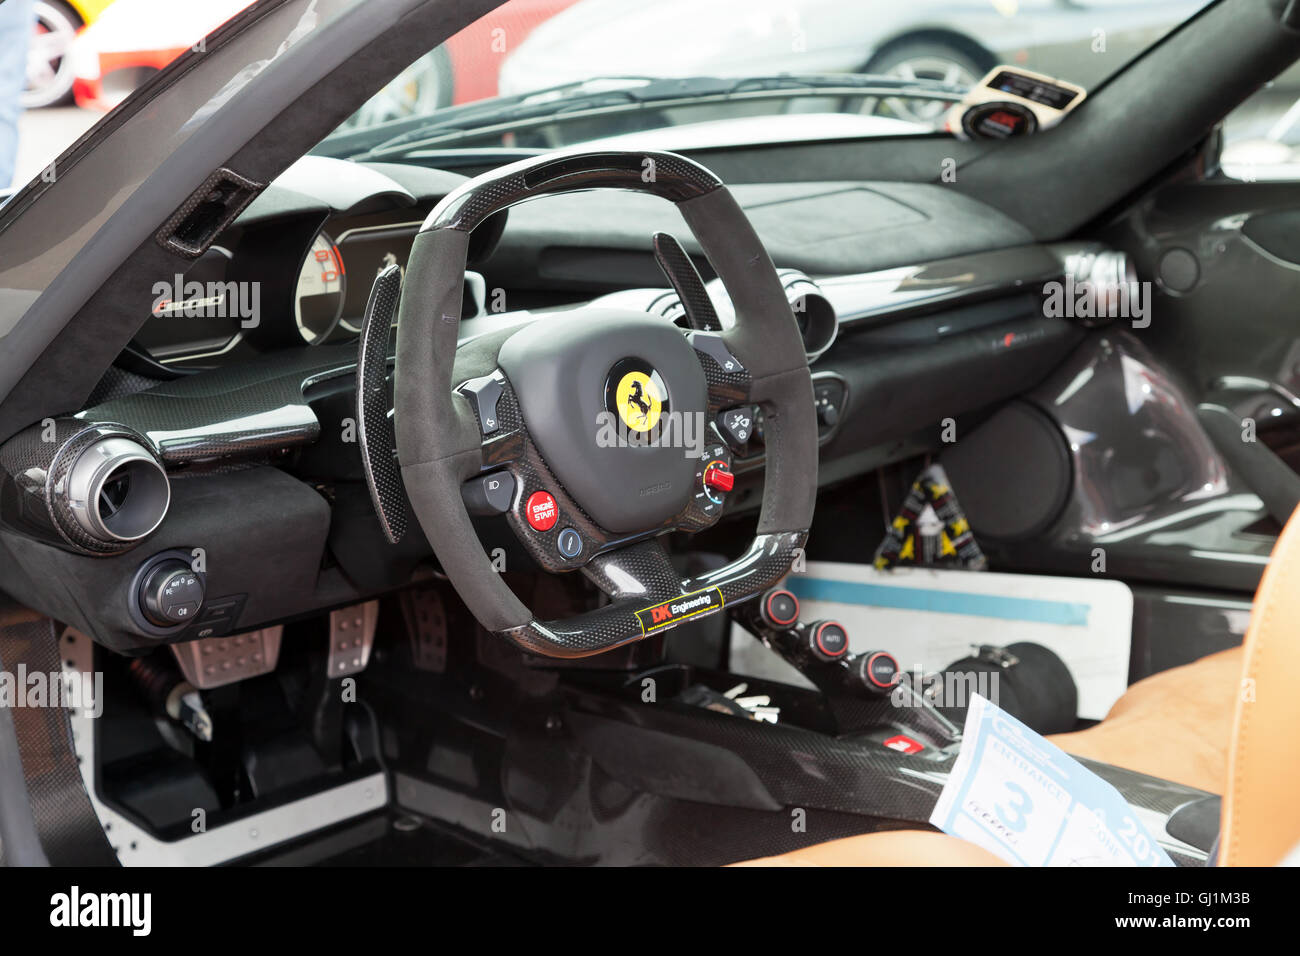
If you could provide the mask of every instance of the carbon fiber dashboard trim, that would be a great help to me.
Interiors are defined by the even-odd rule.
[[[145,391],[118,398],[79,412],[77,417],[87,422],[121,422],[146,436],[168,465],[222,458],[253,457],[286,447],[310,444],[320,436],[320,424],[303,393],[313,382],[353,372],[358,357],[354,345],[294,349],[157,385]]]
[[[149,377],[122,369],[115,364],[108,368],[87,400],[92,405],[97,405],[107,401],[144,391],[158,384],[162,379]]]

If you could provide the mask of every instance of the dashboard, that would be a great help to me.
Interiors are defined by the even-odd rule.
[[[122,651],[249,629],[352,602],[402,586],[432,555],[418,529],[394,546],[385,538],[370,500],[355,435],[358,330],[375,275],[389,265],[404,266],[420,222],[465,176],[425,167],[350,163],[308,156],[265,190],[183,275],[159,278],[150,313],[133,343],[81,410],[58,421],[53,443],[31,428],[0,446],[0,469],[12,478],[0,503],[0,556],[39,609]],[[800,324],[815,383],[823,486],[936,448],[939,421],[992,408],[1037,384],[1085,335],[1079,324],[1044,314],[1040,291],[1089,249],[1035,244],[995,211],[938,187],[865,183],[799,183],[732,186],[774,260]],[[499,336],[590,302],[636,308],[680,325],[684,311],[654,259],[650,239],[657,230],[675,234],[706,280],[713,277],[675,209],[642,195],[607,193],[556,197],[520,206],[475,230],[471,243],[461,340]],[[140,602],[161,568],[197,550],[206,561],[198,601],[176,599],[179,617],[161,617]],[[764,461],[762,418],[733,445],[736,481],[725,512],[744,516],[760,504]],[[715,282],[709,285],[725,326],[729,304]],[[483,521],[484,541],[504,540],[490,518]],[[81,489],[76,500],[59,497],[71,485]],[[103,465],[98,471],[79,465],[89,457]]]
[[[411,243],[429,210],[468,177],[420,166],[385,163],[362,164],[308,156],[271,184],[183,275],[165,277],[155,284],[152,312],[137,336],[137,344],[161,363],[181,370],[218,366],[276,349],[342,343],[355,338],[374,276],[389,263],[405,266]],[[990,207],[938,187],[920,184],[843,182],[739,185],[733,188],[777,265],[820,278],[869,274],[875,290],[927,263],[951,259],[960,270],[965,256],[1018,249],[1019,265],[1002,260],[990,271],[947,289],[957,295],[981,294],[978,283],[998,283],[1018,268],[1036,277],[1045,266],[1025,230]],[[712,275],[678,213],[669,205],[646,195],[601,193],[556,197],[511,210],[508,231],[504,214],[474,232],[465,314],[512,312],[581,303],[612,291],[666,285],[650,249],[649,237],[660,230],[679,236],[704,277]],[[902,300],[941,299],[945,289],[911,275],[906,284],[880,299],[887,308]]]

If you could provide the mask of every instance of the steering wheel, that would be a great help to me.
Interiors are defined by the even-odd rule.
[[[561,658],[584,657],[649,637],[757,595],[786,574],[811,525],[816,490],[817,434],[812,384],[797,324],[769,256],[735,199],[709,170],[676,154],[602,151],[533,158],[475,178],[448,195],[428,216],[413,243],[400,302],[396,352],[394,426],[401,476],[413,511],[450,581],[481,625],[532,653]],[[533,198],[599,188],[635,190],[675,202],[731,298],[736,321],[721,333],[685,332],[665,318],[631,310],[589,307],[554,313],[527,325],[458,340],[470,232],[490,215]],[[723,410],[757,404],[763,407],[767,472],[756,537],[744,555],[721,568],[687,580],[675,571],[658,536],[673,530],[702,531],[720,517],[732,455],[715,424]],[[475,533],[462,486],[501,497],[510,526],[534,559],[549,572],[582,570],[611,600],[602,607],[561,620],[538,621],[506,585]]]

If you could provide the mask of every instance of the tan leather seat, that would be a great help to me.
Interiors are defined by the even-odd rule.
[[[1085,731],[1055,736],[1054,741],[1069,752],[1223,794],[1219,865],[1277,865],[1300,840],[1300,512],[1298,508],[1281,534],[1257,592],[1244,645],[1153,676],[1132,686],[1102,723]],[[969,842],[945,834],[923,831],[887,831],[839,840],[743,864],[788,866],[937,865],[997,865],[1002,861]]]
[[[1235,709],[1244,657],[1243,649],[1239,646],[1157,674],[1133,684],[1111,709],[1105,720],[1083,731],[1053,735],[1047,738],[1067,752],[1222,795],[1225,785]],[[1179,741],[1177,746],[1164,745],[1170,741]]]
[[[1003,860],[973,843],[938,832],[906,830],[878,832],[830,841],[785,854],[732,864],[738,866],[821,867],[852,866],[1007,866]]]
[[[1256,596],[1244,648],[1245,659],[1238,690],[1221,822],[1219,863],[1230,866],[1276,865],[1300,840],[1300,509],[1296,509],[1279,539]]]

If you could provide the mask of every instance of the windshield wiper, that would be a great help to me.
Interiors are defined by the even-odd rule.
[[[441,145],[498,131],[506,132],[590,117],[594,114],[617,114],[649,108],[749,99],[776,99],[806,96],[871,96],[956,102],[968,91],[963,87],[934,81],[862,74],[820,74],[816,75],[781,75],[741,78],[697,77],[684,78],[604,77],[439,111],[425,118],[422,122],[351,157],[357,160],[369,160],[414,148]],[[604,84],[624,82],[630,85],[611,88]]]

